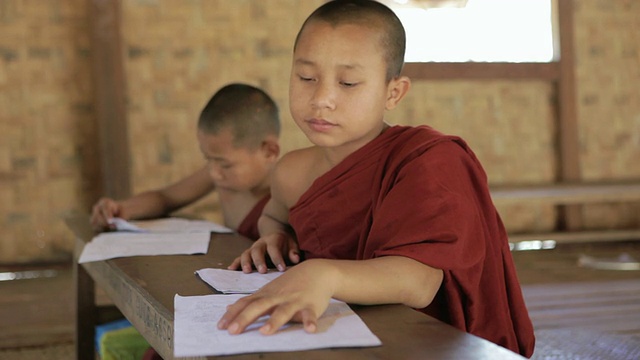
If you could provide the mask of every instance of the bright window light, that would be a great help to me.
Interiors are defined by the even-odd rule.
[[[407,35],[407,48],[405,60],[409,62],[552,62],[554,58],[551,0],[468,0],[459,7],[428,7],[429,4],[447,3],[440,0],[390,0],[382,1],[395,11],[405,27]]]

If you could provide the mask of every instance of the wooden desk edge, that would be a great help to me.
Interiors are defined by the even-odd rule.
[[[77,270],[76,284],[78,297],[77,344],[76,348],[78,359],[92,358],[95,356],[93,343],[94,329],[96,322],[95,309],[94,282],[98,284],[133,325],[165,360],[173,359],[173,313],[151,296],[131,278],[109,260],[80,264],[76,262],[84,246],[86,237],[90,235],[87,231],[74,226],[73,222],[78,221],[77,216],[66,222],[76,235],[76,246],[74,252],[74,266]],[[441,324],[447,326],[446,332],[453,331],[458,334],[454,337],[461,339],[463,343],[471,341],[477,347],[482,348],[501,358],[524,358],[491,342],[460,331],[446,324]],[[441,322],[420,313],[417,323],[432,322]],[[254,355],[260,359],[263,354],[242,354],[240,357]],[[195,357],[190,359],[209,359],[212,357]],[[80,298],[84,294],[88,294],[88,298]],[[365,313],[373,308],[365,307]],[[289,356],[294,353],[285,353]]]

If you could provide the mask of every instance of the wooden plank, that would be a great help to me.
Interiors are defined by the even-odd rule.
[[[575,282],[569,284],[565,283],[540,284],[526,285],[522,286],[522,290],[527,299],[536,301],[545,300],[552,294],[559,296],[573,298],[581,294],[607,292],[605,293],[634,292],[640,294],[640,279],[632,280],[601,281]]]
[[[95,305],[95,285],[93,280],[84,268],[78,264],[77,260],[84,244],[84,242],[77,240],[74,253],[73,272],[73,278],[75,286],[76,317],[75,336],[75,350],[77,359],[91,359],[95,358],[95,348],[94,344],[95,330],[95,326],[97,323],[97,313]]]
[[[512,243],[516,243],[524,241],[549,240],[554,240],[559,244],[595,243],[622,241],[634,241],[640,239],[640,229],[632,230],[616,230],[594,231],[570,231],[543,233],[517,234],[509,234],[509,241]]]
[[[403,74],[414,80],[537,80],[554,81],[558,80],[560,75],[559,68],[559,63],[555,62],[545,63],[475,63],[471,62],[457,63],[433,62],[425,62],[423,63],[408,63],[404,65]]]
[[[101,287],[113,301],[118,308],[132,324],[148,341],[153,348],[167,360],[173,352],[172,348],[173,328],[173,314],[165,307],[160,305],[157,300],[145,292],[140,290],[134,279],[129,278],[116,266],[111,261],[85,264],[84,267],[91,276]]]
[[[95,93],[95,112],[98,125],[101,154],[102,188],[102,194],[117,199],[129,197],[131,192],[130,177],[130,156],[128,140],[128,133],[126,103],[126,85],[123,60],[122,44],[120,30],[121,4],[120,0],[107,1],[103,0],[88,0],[91,23],[92,54],[91,58]]]
[[[491,195],[494,202],[501,205],[528,202],[544,202],[563,205],[574,204],[625,202],[640,201],[640,182],[635,183],[599,184],[588,183],[559,184],[532,186],[509,187],[505,186],[491,188]]]

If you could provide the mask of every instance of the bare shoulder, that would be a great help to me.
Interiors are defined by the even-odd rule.
[[[301,195],[305,192],[317,176],[313,166],[317,163],[318,152],[316,147],[310,147],[291,151],[284,155],[278,162],[273,173],[272,186],[272,195],[288,207],[293,206]]]

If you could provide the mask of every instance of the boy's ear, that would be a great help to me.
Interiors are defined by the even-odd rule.
[[[271,160],[277,160],[280,154],[280,147],[279,142],[277,138],[273,136],[268,136],[262,141],[261,149],[267,158]]]
[[[411,86],[411,82],[409,78],[405,76],[400,76],[393,79],[389,82],[388,89],[388,93],[387,100],[385,105],[385,109],[388,110],[395,108],[400,101],[406,94],[409,90]]]

